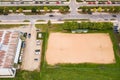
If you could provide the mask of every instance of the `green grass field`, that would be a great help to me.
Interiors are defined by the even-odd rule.
[[[47,31],[47,24],[39,25],[37,23],[36,27],[39,28],[41,28],[42,29],[44,33],[43,34],[43,40],[42,51],[41,66],[41,70],[40,72],[34,71],[31,72],[27,71],[18,70],[17,73],[16,77],[12,79],[0,79],[1,80],[119,80],[120,78],[120,57],[118,55],[119,50],[115,35],[114,34],[112,30],[100,31],[88,31],[91,33],[109,33],[112,41],[113,42],[113,46],[115,54],[116,62],[115,64],[86,64],[88,63],[80,64],[60,64],[53,66],[47,65],[46,61],[45,60],[45,52],[47,48],[47,42],[49,35],[49,33]],[[49,31],[56,32],[60,32],[64,29],[61,26],[64,24],[52,24],[52,27],[49,27]]]
[[[0,29],[7,29],[17,27],[24,26],[28,24],[0,24]]]
[[[105,31],[90,31],[91,33],[95,32],[93,33],[109,33],[112,41],[113,43],[114,53],[115,51],[116,63],[114,64],[86,64],[88,63],[80,64],[60,64],[53,66],[47,65],[47,61],[46,63],[45,58],[45,51],[47,47],[47,42],[48,36],[46,36],[46,40],[44,41],[46,41],[44,49],[44,53],[43,53],[44,55],[41,57],[43,57],[42,62],[40,75],[40,79],[43,80],[119,80],[120,78],[120,57],[118,55],[118,46],[117,42],[115,38],[115,36],[112,30],[109,30]],[[59,25],[55,24],[59,27],[56,29],[55,25],[51,25],[55,27],[49,28],[49,30],[53,32],[54,31],[59,31],[63,29],[59,26],[62,26],[62,24]],[[46,29],[47,25],[38,25],[36,26],[42,29],[42,30],[46,31]]]
[[[6,79],[6,78],[4,79],[0,79],[1,80],[40,80],[40,75],[39,77],[40,73],[41,72],[35,71],[31,71],[33,72],[26,71],[18,70],[15,78],[10,78]]]

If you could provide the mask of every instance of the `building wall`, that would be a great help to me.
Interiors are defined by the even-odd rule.
[[[65,0],[0,0],[0,1],[4,2],[8,2],[11,1],[9,2],[14,1],[30,1],[28,2],[35,1],[67,1]]]
[[[16,69],[14,68],[0,68],[0,78],[10,78],[15,77],[16,71]]]

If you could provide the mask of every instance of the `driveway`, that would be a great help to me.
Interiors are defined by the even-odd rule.
[[[22,69],[25,70],[33,71],[34,70],[39,70],[40,68],[40,59],[41,55],[39,54],[35,54],[35,50],[38,49],[42,48],[41,47],[36,45],[36,30],[35,26],[31,21],[30,27],[31,27],[30,31],[31,35],[31,37],[26,39],[26,46],[24,52],[22,64]],[[34,59],[36,58],[39,59],[35,61]]]

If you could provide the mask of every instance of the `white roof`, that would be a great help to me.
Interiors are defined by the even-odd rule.
[[[16,49],[20,47],[17,47],[20,45],[19,40],[19,32],[15,31],[2,31],[1,29],[0,34],[0,68],[9,68],[13,67],[15,57],[18,57],[16,56],[15,56],[20,49]]]

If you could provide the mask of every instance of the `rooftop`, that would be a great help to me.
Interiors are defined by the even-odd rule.
[[[0,68],[9,68],[13,66],[14,61],[17,48],[19,39],[19,32],[15,31],[0,31]]]

